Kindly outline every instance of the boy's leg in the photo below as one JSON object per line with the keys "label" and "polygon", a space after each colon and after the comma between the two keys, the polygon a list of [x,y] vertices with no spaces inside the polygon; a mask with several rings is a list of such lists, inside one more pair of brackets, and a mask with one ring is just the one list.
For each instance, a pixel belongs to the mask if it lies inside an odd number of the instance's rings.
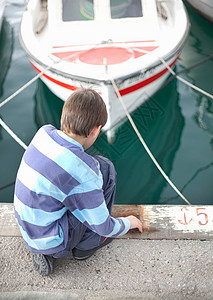
{"label": "boy's leg", "polygon": [[[54,258],[59,258],[69,256],[72,248],[83,250],[93,249],[97,247],[103,246],[111,241],[111,239],[107,239],[104,243],[105,238],[90,230],[83,224],[73,215],[68,211],[69,230],[70,228],[68,244],[66,249],[60,252],[53,255]],[[106,204],[110,214],[111,214],[111,211],[115,195],[116,181],[116,174],[115,169],[111,161],[106,158],[99,156],[94,157],[99,161],[100,167],[103,177],[103,188]]]}

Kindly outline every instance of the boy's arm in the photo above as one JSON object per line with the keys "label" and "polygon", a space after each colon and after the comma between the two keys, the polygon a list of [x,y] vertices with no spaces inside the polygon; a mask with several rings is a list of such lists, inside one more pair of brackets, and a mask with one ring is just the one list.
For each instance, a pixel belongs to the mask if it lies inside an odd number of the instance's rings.
{"label": "boy's arm", "polygon": [[126,217],[114,218],[110,215],[104,199],[103,193],[101,190],[97,190],[94,192],[93,190],[92,194],[88,193],[79,193],[73,194],[67,197],[63,203],[77,219],[81,222],[91,230],[95,232],[101,236],[105,236],[112,237],[123,235],[129,231],[129,229],[138,228],[141,233],[142,231],[142,225],[140,221],[136,217],[132,216]]}

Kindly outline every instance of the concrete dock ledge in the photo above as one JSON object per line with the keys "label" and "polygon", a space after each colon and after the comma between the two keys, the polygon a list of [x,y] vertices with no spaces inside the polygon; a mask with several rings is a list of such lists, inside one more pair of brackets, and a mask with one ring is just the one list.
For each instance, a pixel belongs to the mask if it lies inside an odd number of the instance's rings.
{"label": "concrete dock ledge", "polygon": [[0,299],[22,299],[49,300],[54,294],[54,299],[107,300],[196,300],[213,300],[213,281],[212,270],[213,266],[212,213],[212,206],[187,207],[183,206],[158,207],[146,206],[114,206],[113,216],[117,216],[131,213],[143,219],[144,233],[131,232],[122,238],[116,238],[112,243],[97,251],[90,259],[83,261],[77,261],[71,256],[66,258],[54,260],[54,271],[49,277],[42,277],[34,269],[31,254],[27,249],[21,236],[13,214],[13,204],[0,204],[1,229],[0,240]]}
{"label": "concrete dock ledge", "polygon": [[[213,239],[213,206],[191,206],[185,205],[182,206],[168,205],[113,205],[112,214],[115,217],[134,215],[140,219],[143,223],[143,234],[136,230],[132,230],[120,238],[149,239],[206,239],[208,240]],[[0,203],[0,236],[21,236],[17,223],[14,216],[13,205],[12,203]]]}

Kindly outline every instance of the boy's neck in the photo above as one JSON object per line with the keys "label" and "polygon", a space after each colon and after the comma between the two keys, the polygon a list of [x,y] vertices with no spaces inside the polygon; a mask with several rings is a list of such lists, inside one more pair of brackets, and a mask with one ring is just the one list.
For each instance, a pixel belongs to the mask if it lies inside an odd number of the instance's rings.
{"label": "boy's neck", "polygon": [[98,135],[99,134],[102,127],[101,125],[94,127],[91,131],[89,135],[86,137],[75,134],[72,132],[68,132],[64,130],[63,132],[70,137],[76,141],[81,144],[84,150],[88,149],[95,141],[97,139]]}
{"label": "boy's neck", "polygon": [[84,146],[86,138],[86,137],[81,136],[73,133],[71,132],[67,133],[69,132],[63,131],[64,134],[65,132],[65,134],[73,139],[82,145],[85,150]]}

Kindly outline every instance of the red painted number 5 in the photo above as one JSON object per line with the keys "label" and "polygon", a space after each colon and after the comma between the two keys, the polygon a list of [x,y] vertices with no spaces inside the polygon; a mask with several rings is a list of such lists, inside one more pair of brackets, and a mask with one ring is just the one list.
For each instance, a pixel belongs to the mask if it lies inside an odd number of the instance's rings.
{"label": "red painted number 5", "polygon": [[202,221],[204,222],[199,221],[198,223],[201,225],[206,225],[208,222],[208,215],[206,213],[202,212],[199,212],[206,209],[204,208],[196,208],[197,216],[202,216]]}

